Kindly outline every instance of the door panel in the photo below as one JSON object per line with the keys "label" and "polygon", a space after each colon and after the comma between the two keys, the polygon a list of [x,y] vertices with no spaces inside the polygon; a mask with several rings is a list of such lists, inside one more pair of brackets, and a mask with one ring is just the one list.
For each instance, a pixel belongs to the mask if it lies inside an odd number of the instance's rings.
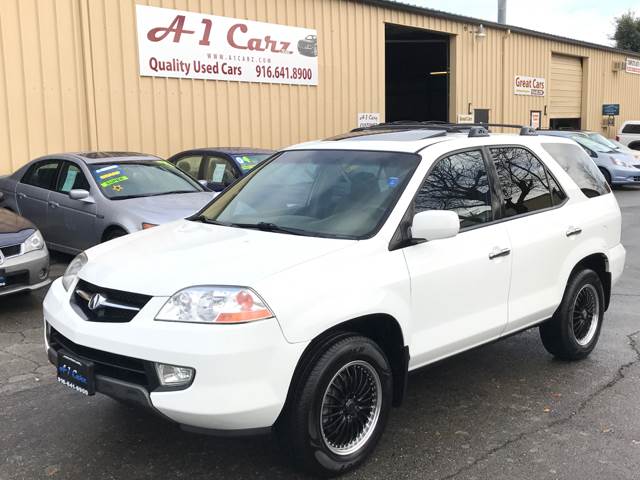
{"label": "door panel", "polygon": [[508,316],[508,300],[511,265],[511,255],[490,259],[489,254],[494,250],[511,247],[504,224],[497,224],[463,232],[453,238],[428,242],[406,248],[404,252],[411,278],[412,302],[414,332],[411,342],[411,367],[414,368],[497,338],[505,328]]}
{"label": "door panel", "polygon": [[48,214],[51,222],[50,233],[48,241],[54,244],[77,250],[83,250],[99,242],[99,237],[96,231],[96,204],[81,200],[74,200],[68,197],[69,190],[78,189],[90,190],[90,186],[80,167],[69,162],[65,162],[58,180],[55,191],[51,192],[48,203]]}
{"label": "door panel", "polygon": [[480,150],[464,150],[447,155],[436,162],[417,193],[413,206],[413,214],[426,210],[451,210],[458,214],[463,231],[453,238],[423,242],[403,249],[411,279],[413,330],[411,342],[411,367],[416,367],[497,338],[505,328],[508,318],[508,297],[511,268],[510,243],[504,225],[492,223],[498,214],[495,191],[491,186],[487,170],[487,159]]}
{"label": "door panel", "polygon": [[34,223],[42,233],[46,241],[49,241],[50,228],[51,224],[48,218],[48,203],[50,190],[54,188],[60,163],[58,160],[48,160],[36,163],[28,169],[24,176],[16,187],[16,196],[20,214]]}

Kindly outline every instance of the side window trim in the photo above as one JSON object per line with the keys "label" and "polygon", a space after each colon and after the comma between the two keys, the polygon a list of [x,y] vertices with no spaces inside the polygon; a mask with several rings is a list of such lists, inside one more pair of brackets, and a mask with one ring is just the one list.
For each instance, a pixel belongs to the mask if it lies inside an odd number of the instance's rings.
{"label": "side window trim", "polygon": [[[495,176],[496,187],[499,192],[500,198],[500,217],[492,223],[498,223],[508,221],[546,212],[563,207],[568,202],[569,198],[561,184],[553,174],[543,160],[530,149],[524,145],[514,144],[496,144],[494,145],[485,145],[483,148],[487,150],[487,154],[491,162],[491,170]],[[547,181],[552,178],[558,186],[566,198],[559,204],[554,204],[552,192],[549,190],[552,206],[530,212],[514,215],[507,218],[502,207],[504,203],[504,197],[500,185],[495,164],[496,161],[490,151],[491,148],[521,148],[529,152],[533,157],[539,161],[546,173]]]}

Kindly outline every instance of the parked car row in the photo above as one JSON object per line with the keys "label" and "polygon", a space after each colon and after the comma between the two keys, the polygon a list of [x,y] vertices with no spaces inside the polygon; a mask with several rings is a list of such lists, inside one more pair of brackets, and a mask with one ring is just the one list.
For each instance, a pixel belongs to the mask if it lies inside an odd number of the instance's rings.
{"label": "parked car row", "polygon": [[200,210],[219,193],[274,152],[248,148],[224,149],[208,148],[181,152],[166,161],[156,156],[129,152],[101,152],[67,153],[40,157],[28,163],[9,176],[0,178],[0,223],[0,295],[35,289],[48,285],[48,249],[75,254],[100,243],[137,231],[189,216]]}

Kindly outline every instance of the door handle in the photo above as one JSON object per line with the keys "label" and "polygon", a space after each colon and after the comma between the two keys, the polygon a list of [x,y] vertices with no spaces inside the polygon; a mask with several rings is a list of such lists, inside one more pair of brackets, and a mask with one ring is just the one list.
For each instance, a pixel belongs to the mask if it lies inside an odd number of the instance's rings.
{"label": "door handle", "polygon": [[53,208],[56,208],[60,206],[60,204],[54,201],[49,201],[48,204],[50,206]]}
{"label": "door handle", "polygon": [[566,236],[569,237],[576,235],[578,235],[582,233],[582,229],[579,227],[570,226],[566,232]]}
{"label": "door handle", "polygon": [[18,197],[23,199],[27,197],[27,195],[23,193],[19,192],[21,193],[18,193]]}
{"label": "door handle", "polygon": [[510,248],[503,248],[495,247],[489,254],[489,259],[493,259],[509,255],[511,251]]}

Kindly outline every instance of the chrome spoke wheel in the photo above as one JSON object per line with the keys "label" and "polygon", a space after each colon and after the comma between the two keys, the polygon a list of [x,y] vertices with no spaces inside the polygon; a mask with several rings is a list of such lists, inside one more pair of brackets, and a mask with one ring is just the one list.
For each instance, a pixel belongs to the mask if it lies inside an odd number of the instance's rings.
{"label": "chrome spoke wheel", "polygon": [[594,286],[590,284],[585,284],[579,291],[575,299],[574,305],[571,313],[572,315],[573,333],[576,341],[579,345],[584,346],[588,345],[594,337],[598,327],[600,311],[600,305],[598,293]]}
{"label": "chrome spoke wheel", "polygon": [[338,455],[349,455],[359,450],[370,438],[376,427],[382,406],[382,390],[380,378],[375,368],[365,361],[357,360],[344,365],[333,377],[328,386],[323,397],[320,415],[320,423],[323,440],[330,451]]}

